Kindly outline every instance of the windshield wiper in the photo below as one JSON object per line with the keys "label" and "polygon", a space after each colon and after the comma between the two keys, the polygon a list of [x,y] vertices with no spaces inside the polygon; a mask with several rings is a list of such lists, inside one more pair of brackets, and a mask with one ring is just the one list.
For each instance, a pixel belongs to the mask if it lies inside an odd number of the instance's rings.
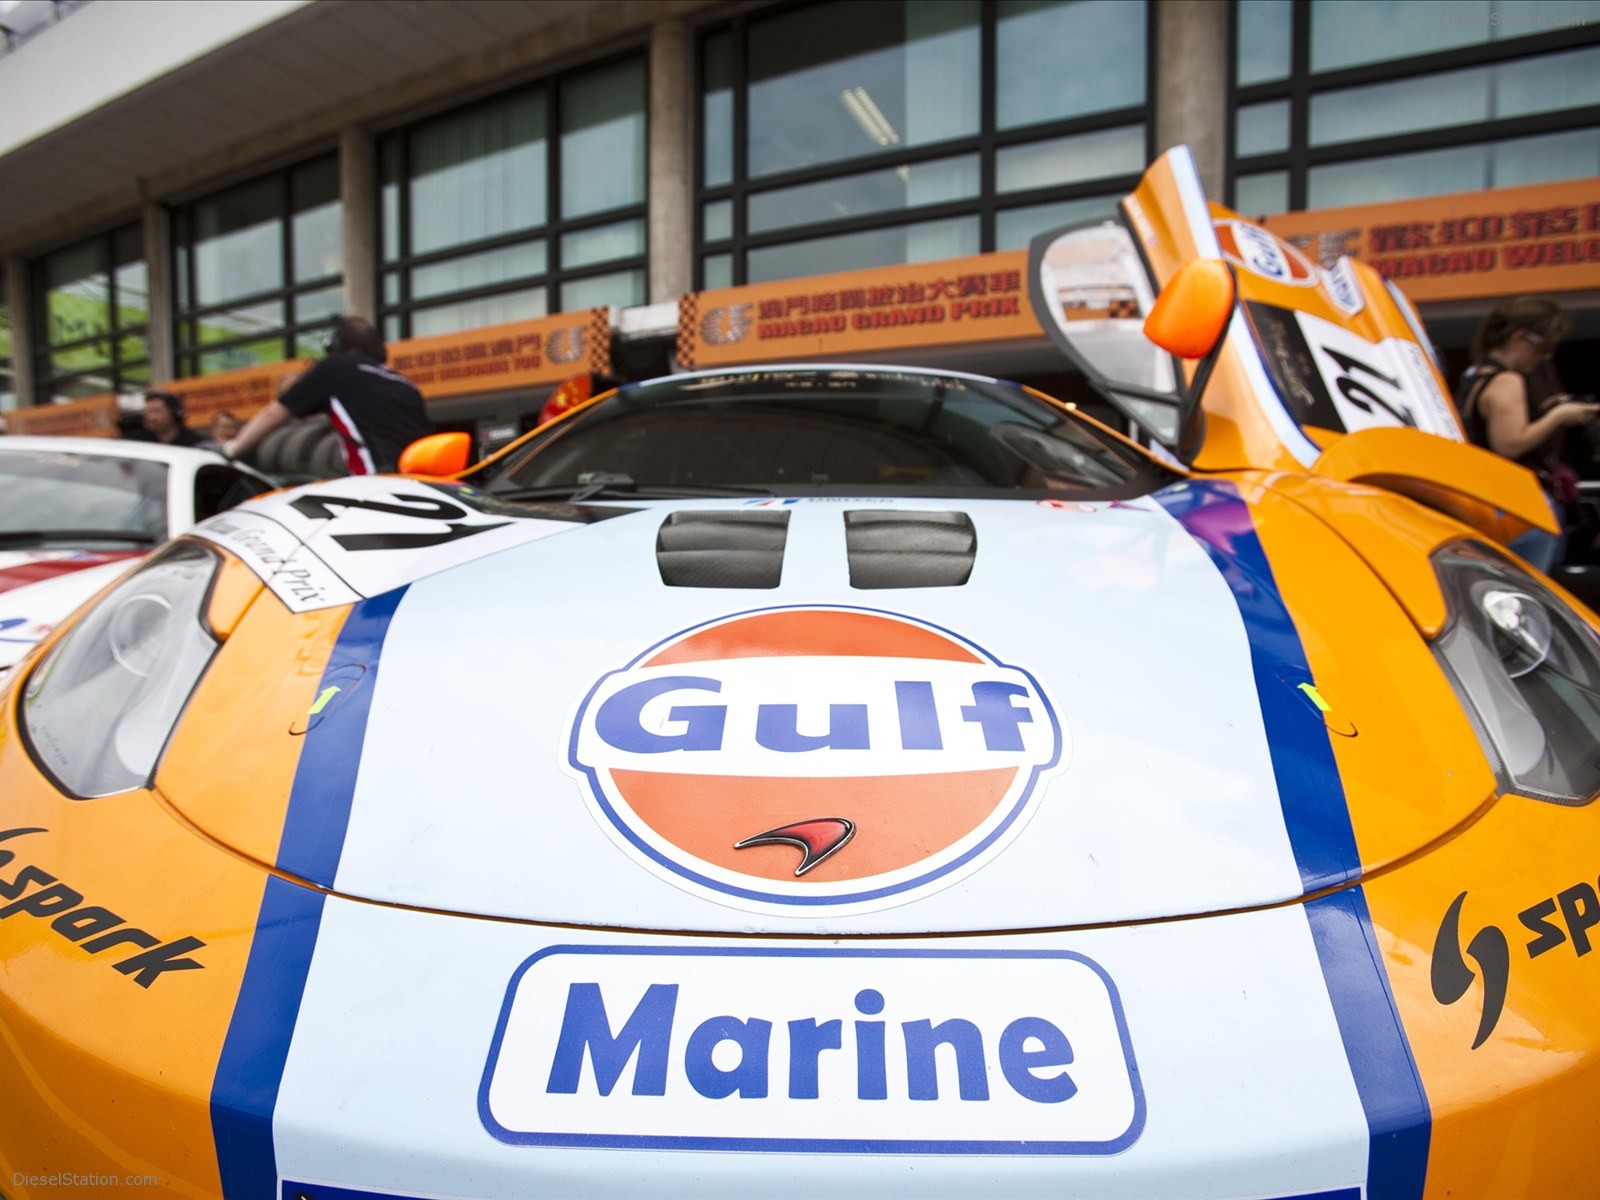
{"label": "windshield wiper", "polygon": [[489,493],[497,499],[519,501],[547,499],[562,499],[574,504],[595,499],[651,499],[702,498],[775,495],[769,488],[753,485],[685,484],[681,485],[638,483],[626,474],[606,472],[587,473],[576,483],[532,487]]}
{"label": "windshield wiper", "polygon": [[153,546],[161,537],[144,532],[122,530],[72,529],[36,530],[0,531],[0,546],[11,546],[50,542],[111,541]]}

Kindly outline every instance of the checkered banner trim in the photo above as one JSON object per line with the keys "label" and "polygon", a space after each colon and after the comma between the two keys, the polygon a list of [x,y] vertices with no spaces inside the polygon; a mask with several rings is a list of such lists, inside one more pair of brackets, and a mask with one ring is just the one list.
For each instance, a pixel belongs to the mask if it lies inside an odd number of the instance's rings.
{"label": "checkered banner trim", "polygon": [[676,348],[677,366],[683,370],[692,370],[695,365],[694,337],[698,319],[698,293],[681,295],[679,302],[678,334]]}

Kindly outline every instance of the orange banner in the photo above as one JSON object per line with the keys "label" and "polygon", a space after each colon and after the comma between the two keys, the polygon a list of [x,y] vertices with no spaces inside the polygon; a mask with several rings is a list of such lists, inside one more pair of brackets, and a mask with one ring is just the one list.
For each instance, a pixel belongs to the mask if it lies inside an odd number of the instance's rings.
{"label": "orange banner", "polygon": [[4,413],[6,434],[44,436],[78,436],[114,438],[119,436],[118,405],[115,395],[107,393],[61,403],[28,406]]}
{"label": "orange banner", "polygon": [[250,367],[164,383],[158,387],[181,395],[186,411],[186,423],[192,428],[203,431],[207,429],[216,413],[226,410],[244,422],[276,398],[289,381],[309,367],[313,360],[291,360],[263,366]]}
{"label": "orange banner", "polygon": [[1028,303],[1025,278],[1027,251],[1008,251],[967,258],[882,268],[695,293],[680,298],[678,361],[686,369],[790,359],[843,358],[852,354],[928,346],[1041,337],[1043,332]]}
{"label": "orange banner", "polygon": [[1412,300],[1425,301],[1508,296],[1595,287],[1600,280],[1600,178],[1585,179],[1365,206],[1288,213],[1263,218],[1262,225],[1329,267],[1343,254],[1365,261],[1400,286]]}
{"label": "orange banner", "polygon": [[503,390],[556,382],[585,370],[604,374],[610,370],[610,326],[608,309],[598,308],[442,335],[390,343],[388,365],[414,382],[426,398]]}

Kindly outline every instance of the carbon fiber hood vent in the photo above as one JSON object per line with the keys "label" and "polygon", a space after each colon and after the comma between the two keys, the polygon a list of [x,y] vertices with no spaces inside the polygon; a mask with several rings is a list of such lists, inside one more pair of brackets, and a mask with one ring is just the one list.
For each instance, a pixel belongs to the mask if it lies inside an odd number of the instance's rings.
{"label": "carbon fiber hood vent", "polygon": [[671,514],[662,524],[657,535],[657,561],[663,583],[671,587],[776,589],[780,582],[789,516],[787,512],[749,511],[682,511]]}
{"label": "carbon fiber hood vent", "polygon": [[974,565],[977,537],[970,517],[964,512],[919,512],[900,510],[862,510],[845,512],[846,540],[851,586],[860,589],[954,587],[966,584]]}

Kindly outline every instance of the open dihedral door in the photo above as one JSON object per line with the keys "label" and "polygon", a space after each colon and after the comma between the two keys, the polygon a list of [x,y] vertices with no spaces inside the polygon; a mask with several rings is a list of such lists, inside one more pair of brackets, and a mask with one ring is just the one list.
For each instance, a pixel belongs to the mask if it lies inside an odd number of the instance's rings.
{"label": "open dihedral door", "polygon": [[[1152,443],[1195,470],[1292,470],[1374,482],[1443,509],[1503,542],[1532,525],[1555,527],[1531,476],[1509,475],[1495,457],[1466,445],[1463,429],[1418,316],[1403,294],[1366,265],[1345,257],[1325,267],[1239,214],[1206,200],[1192,156],[1185,146],[1163,154],[1121,202],[1116,218],[1049,231],[1033,239],[1028,278],[1036,316],[1053,341]],[[1235,304],[1205,370],[1172,356],[1144,337],[1144,321],[1161,290],[1184,265],[1205,258],[1226,261],[1235,277]],[[1423,439],[1361,436],[1374,430],[1434,435]],[[1333,447],[1352,437],[1361,445],[1332,454]],[[1199,396],[1184,396],[1198,378]]]}

